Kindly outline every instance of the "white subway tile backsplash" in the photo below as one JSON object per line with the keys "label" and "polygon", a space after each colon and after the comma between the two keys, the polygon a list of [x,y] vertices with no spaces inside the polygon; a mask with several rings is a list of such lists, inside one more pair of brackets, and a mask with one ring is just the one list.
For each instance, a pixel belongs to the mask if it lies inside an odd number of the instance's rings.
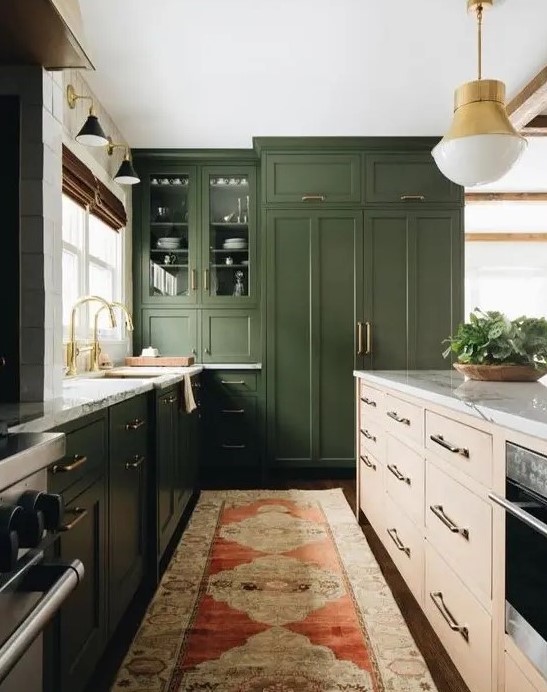
{"label": "white subway tile backsplash", "polygon": [[44,249],[44,224],[41,216],[38,215],[34,216],[25,216],[21,217],[20,226],[20,245],[22,253],[41,253]]}
{"label": "white subway tile backsplash", "polygon": [[46,324],[45,305],[46,302],[43,290],[27,290],[23,289],[21,296],[21,327],[42,327]]}
{"label": "white subway tile backsplash", "polygon": [[35,327],[29,328],[25,327],[21,329],[21,339],[20,343],[21,349],[21,363],[25,365],[36,365],[45,364],[44,358],[45,352],[45,348],[44,337],[45,331],[43,327]]}
{"label": "white subway tile backsplash", "polygon": [[43,254],[35,253],[22,253],[21,258],[21,284],[24,290],[44,290],[44,263]]}
{"label": "white subway tile backsplash", "polygon": [[20,185],[21,215],[24,216],[41,216],[43,212],[43,202],[44,198],[43,191],[43,183],[41,179],[22,179]]}

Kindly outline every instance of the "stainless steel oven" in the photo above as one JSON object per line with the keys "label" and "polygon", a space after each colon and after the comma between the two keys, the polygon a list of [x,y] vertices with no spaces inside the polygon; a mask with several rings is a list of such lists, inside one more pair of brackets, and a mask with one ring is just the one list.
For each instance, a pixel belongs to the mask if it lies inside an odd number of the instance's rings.
{"label": "stainless steel oven", "polygon": [[505,499],[493,493],[490,498],[506,510],[506,562],[505,579],[506,583],[505,628],[507,634],[534,665],[543,676],[547,679],[547,457],[514,444],[506,443],[506,488]]}
{"label": "stainless steel oven", "polygon": [[62,497],[46,493],[47,466],[64,456],[64,436],[56,434],[23,434],[0,437],[0,692],[42,692],[42,631],[83,577],[83,566],[78,560],[64,564],[47,561],[45,556],[62,531],[63,510]]}

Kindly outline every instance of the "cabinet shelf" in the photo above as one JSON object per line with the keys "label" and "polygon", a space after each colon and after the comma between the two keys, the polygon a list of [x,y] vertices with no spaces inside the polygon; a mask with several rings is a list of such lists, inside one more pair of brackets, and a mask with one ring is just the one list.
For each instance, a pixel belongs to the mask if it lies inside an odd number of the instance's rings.
{"label": "cabinet shelf", "polygon": [[217,268],[234,269],[248,269],[249,265],[247,264],[230,264],[232,265],[224,264],[212,264],[211,267],[217,269]]}
{"label": "cabinet shelf", "polygon": [[174,263],[167,264],[156,262],[153,263],[156,264],[156,265],[165,269],[178,268],[188,268],[188,264],[172,264]]}
{"label": "cabinet shelf", "polygon": [[243,230],[244,229],[248,229],[248,223],[221,222],[211,222],[211,226],[215,228],[222,229],[230,230],[239,229]]}
{"label": "cabinet shelf", "polygon": [[186,254],[188,253],[188,249],[167,249],[155,248],[151,248],[149,253],[166,254]]}
{"label": "cabinet shelf", "polygon": [[211,249],[210,251],[211,253],[220,254],[247,253],[248,255],[249,249],[247,248],[243,249],[237,249],[233,250],[229,249]]}
{"label": "cabinet shelf", "polygon": [[150,221],[150,226],[153,227],[163,228],[174,227],[188,227],[188,222],[176,222],[166,221],[162,222],[156,221]]}

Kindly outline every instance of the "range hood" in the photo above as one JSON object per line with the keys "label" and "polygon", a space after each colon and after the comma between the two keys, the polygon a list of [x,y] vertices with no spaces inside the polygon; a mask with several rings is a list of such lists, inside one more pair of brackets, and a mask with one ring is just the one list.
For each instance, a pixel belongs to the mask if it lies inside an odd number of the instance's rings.
{"label": "range hood", "polygon": [[9,0],[0,2],[0,65],[40,65],[48,69],[78,68],[94,69],[86,50],[82,20],[78,0]]}

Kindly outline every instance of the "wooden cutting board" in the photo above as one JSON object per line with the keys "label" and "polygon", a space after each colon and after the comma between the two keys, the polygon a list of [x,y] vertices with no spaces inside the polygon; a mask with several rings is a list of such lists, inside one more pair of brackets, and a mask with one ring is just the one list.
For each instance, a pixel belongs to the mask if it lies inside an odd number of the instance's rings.
{"label": "wooden cutting board", "polygon": [[177,356],[165,357],[141,356],[136,357],[125,357],[125,365],[135,367],[148,367],[152,366],[175,367],[183,367],[193,365],[195,361],[194,356]]}

